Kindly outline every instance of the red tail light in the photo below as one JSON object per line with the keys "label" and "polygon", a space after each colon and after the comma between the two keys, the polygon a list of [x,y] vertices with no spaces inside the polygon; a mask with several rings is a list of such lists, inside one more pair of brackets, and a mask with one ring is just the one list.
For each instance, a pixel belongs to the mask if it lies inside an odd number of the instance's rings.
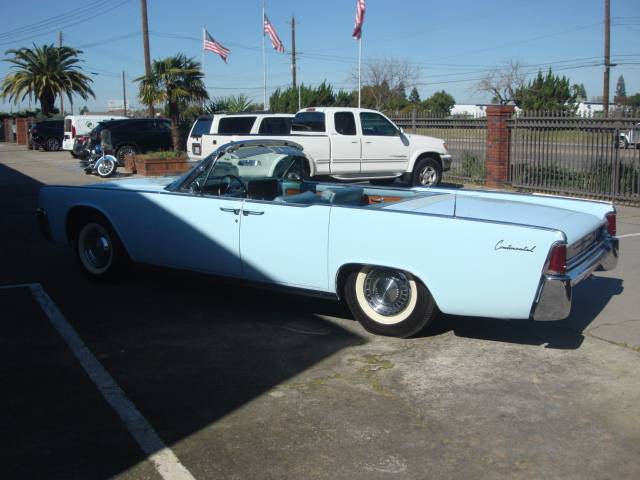
{"label": "red tail light", "polygon": [[615,236],[617,231],[616,218],[616,213],[612,212],[606,215],[607,225],[607,230],[610,236]]}
{"label": "red tail light", "polygon": [[75,138],[76,134],[76,130],[75,126],[72,125],[71,131],[72,135],[71,139],[72,138]]}
{"label": "red tail light", "polygon": [[565,274],[567,270],[566,263],[566,244],[555,244],[552,248],[549,258],[548,266],[545,273],[553,275],[561,275]]}

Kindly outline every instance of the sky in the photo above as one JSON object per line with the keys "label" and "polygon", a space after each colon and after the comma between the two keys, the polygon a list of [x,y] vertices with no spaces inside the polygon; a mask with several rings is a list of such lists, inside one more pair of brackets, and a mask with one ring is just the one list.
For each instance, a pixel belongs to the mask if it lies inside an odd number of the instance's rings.
{"label": "sky", "polygon": [[[390,58],[406,61],[418,70],[417,88],[423,99],[440,90],[446,90],[460,103],[480,103],[489,101],[487,95],[476,90],[477,81],[490,69],[512,60],[518,61],[532,74],[552,66],[557,73],[567,75],[573,83],[584,83],[589,97],[602,95],[603,18],[604,0],[453,0],[446,2],[431,0],[368,0],[362,47],[363,61]],[[86,104],[91,111],[105,111],[108,100],[122,100],[122,72],[125,72],[127,95],[132,107],[137,105],[137,85],[134,80],[144,72],[140,6],[139,0],[32,0],[28,2],[3,2],[3,13],[0,22],[0,52],[33,44],[55,43],[61,29],[65,44],[82,50],[83,67],[92,77],[96,99],[74,101],[75,110]],[[151,58],[160,58],[182,52],[202,62],[202,27],[206,28],[215,39],[231,50],[227,65],[213,53],[206,53],[204,64],[207,87],[211,98],[242,93],[261,103],[263,86],[261,0],[180,0],[148,0]],[[357,68],[358,44],[352,37],[356,0],[266,0],[266,12],[288,50],[285,54],[274,52],[267,38],[267,81],[269,94],[277,87],[287,87],[291,83],[290,32],[291,15],[295,15],[298,57],[298,81],[315,86],[325,79],[336,88],[354,89],[353,73]],[[611,51],[612,55],[611,90],[613,96],[617,78],[623,74],[628,95],[640,92],[640,15],[636,0],[611,0]],[[15,105],[0,100],[0,112],[28,107],[28,102]],[[0,62],[0,79],[10,71],[8,62]]]}

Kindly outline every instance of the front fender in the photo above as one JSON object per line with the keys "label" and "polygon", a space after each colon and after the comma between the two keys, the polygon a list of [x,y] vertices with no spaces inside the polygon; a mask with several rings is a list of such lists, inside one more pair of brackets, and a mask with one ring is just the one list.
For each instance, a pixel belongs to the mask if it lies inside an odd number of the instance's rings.
{"label": "front fender", "polygon": [[408,172],[413,172],[417,160],[423,157],[430,157],[436,159],[440,162],[441,166],[444,167],[442,163],[441,155],[444,153],[437,152],[432,149],[421,149],[412,153],[408,167]]}

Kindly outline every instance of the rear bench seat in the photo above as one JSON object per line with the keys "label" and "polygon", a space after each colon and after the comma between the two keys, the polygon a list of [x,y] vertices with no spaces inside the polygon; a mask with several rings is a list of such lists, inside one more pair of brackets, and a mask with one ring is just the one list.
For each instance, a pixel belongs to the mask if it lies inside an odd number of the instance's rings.
{"label": "rear bench seat", "polygon": [[319,195],[310,191],[306,191],[300,194],[284,196],[279,196],[275,198],[276,202],[304,204],[325,204],[346,205],[357,206],[361,205],[364,192],[364,188],[354,187],[345,187],[343,188],[328,188],[321,191]]}

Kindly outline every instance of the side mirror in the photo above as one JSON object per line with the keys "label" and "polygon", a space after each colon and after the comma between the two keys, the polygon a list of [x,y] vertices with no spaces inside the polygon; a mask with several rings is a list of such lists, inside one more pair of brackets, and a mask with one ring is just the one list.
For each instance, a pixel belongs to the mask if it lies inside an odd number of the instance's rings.
{"label": "side mirror", "polygon": [[398,136],[401,136],[402,137],[405,133],[402,127],[399,127],[398,132]]}

